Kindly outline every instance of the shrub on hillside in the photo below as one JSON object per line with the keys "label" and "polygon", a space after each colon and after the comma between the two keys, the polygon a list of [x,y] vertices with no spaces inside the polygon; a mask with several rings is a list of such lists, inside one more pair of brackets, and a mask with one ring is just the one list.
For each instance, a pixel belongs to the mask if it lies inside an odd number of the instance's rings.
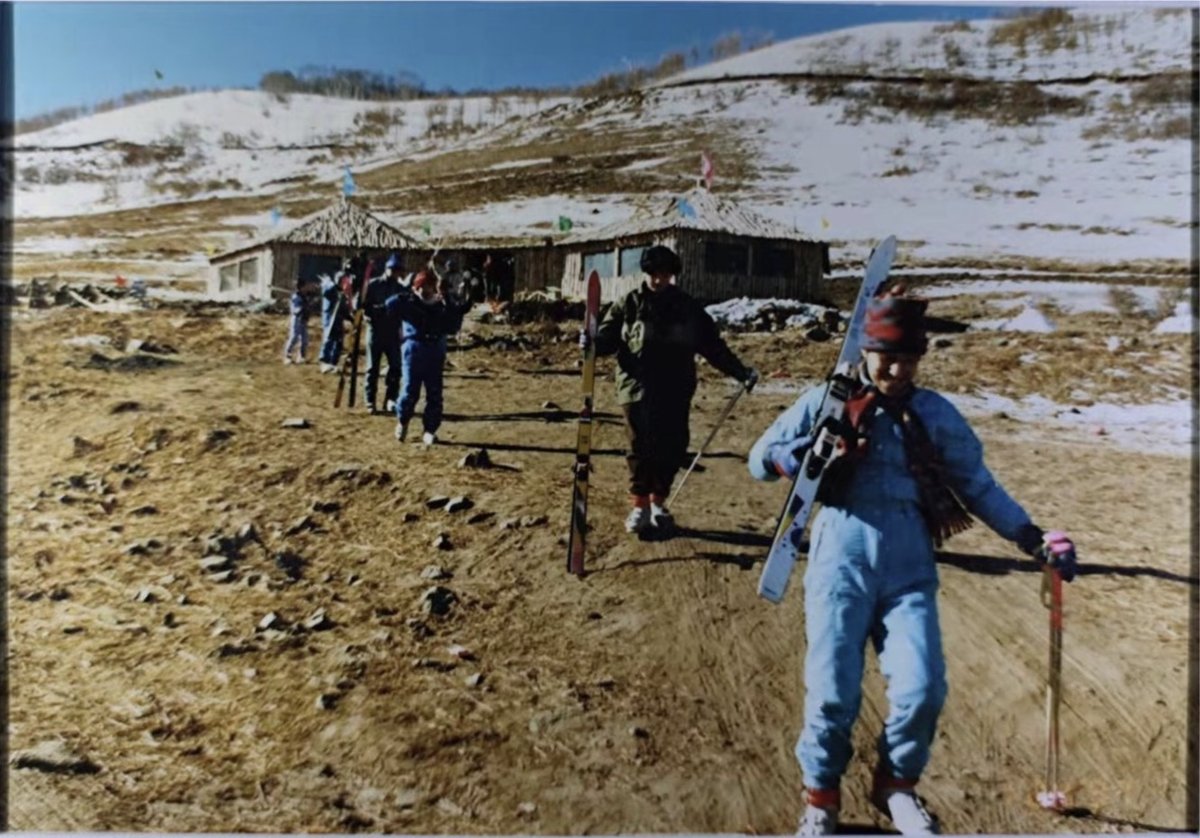
{"label": "shrub on hillside", "polygon": [[181,145],[142,145],[135,143],[119,142],[113,147],[122,154],[122,165],[128,167],[137,167],[155,164],[161,164],[182,158],[186,152]]}
{"label": "shrub on hillside", "polygon": [[1026,55],[1029,42],[1036,41],[1042,52],[1051,52],[1065,46],[1070,48],[1075,34],[1074,18],[1068,8],[1054,7],[1032,12],[1023,10],[1013,19],[994,27],[988,42],[992,46],[1006,44],[1014,46],[1019,55]]}

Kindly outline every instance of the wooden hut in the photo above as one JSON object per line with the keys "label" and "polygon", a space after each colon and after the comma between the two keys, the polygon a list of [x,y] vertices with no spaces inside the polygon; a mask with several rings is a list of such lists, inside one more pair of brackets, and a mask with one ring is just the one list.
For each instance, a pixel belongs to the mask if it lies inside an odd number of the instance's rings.
{"label": "wooden hut", "polygon": [[300,220],[288,229],[212,257],[208,291],[210,297],[222,299],[263,299],[290,295],[298,278],[314,279],[321,274],[333,274],[341,265],[342,259],[360,253],[370,257],[381,256],[393,251],[410,251],[420,247],[416,241],[343,197],[333,206]]}
{"label": "wooden hut", "polygon": [[561,283],[563,297],[580,300],[584,295],[585,278],[594,269],[600,271],[603,302],[616,300],[643,281],[640,265],[641,253],[650,245],[665,244],[677,252],[684,266],[677,283],[692,296],[708,303],[738,297],[810,300],[816,296],[821,277],[829,270],[828,243],[816,241],[800,232],[713,195],[701,186],[655,207],[639,210],[629,219],[568,237],[562,244],[567,249]]}

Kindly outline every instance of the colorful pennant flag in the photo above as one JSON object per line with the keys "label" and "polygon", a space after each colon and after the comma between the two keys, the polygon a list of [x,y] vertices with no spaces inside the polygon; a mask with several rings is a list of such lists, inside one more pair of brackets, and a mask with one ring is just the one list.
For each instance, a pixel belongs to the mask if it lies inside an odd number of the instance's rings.
{"label": "colorful pennant flag", "polygon": [[281,211],[277,206],[271,210],[270,216],[272,225],[278,225],[282,217]]}
{"label": "colorful pennant flag", "polygon": [[695,210],[685,198],[682,197],[677,200],[677,209],[680,215],[685,218],[695,218],[697,214]]}
{"label": "colorful pennant flag", "polygon": [[431,236],[431,229],[432,231],[431,222],[427,219],[422,222],[421,228],[426,237]]}
{"label": "colorful pennant flag", "polygon": [[822,229],[827,229],[831,226],[829,220],[823,216],[821,220]]}
{"label": "colorful pennant flag", "polygon": [[560,215],[557,222],[559,231],[565,232],[570,231],[573,227],[573,222],[568,217]]}
{"label": "colorful pennant flag", "polygon": [[343,195],[348,197],[354,194],[356,190],[356,185],[352,176],[349,165],[346,165],[344,170],[343,187]]}
{"label": "colorful pennant flag", "polygon": [[711,158],[707,152],[702,152],[701,159],[701,178],[704,180],[706,188],[711,190],[712,183],[715,173],[715,168]]}

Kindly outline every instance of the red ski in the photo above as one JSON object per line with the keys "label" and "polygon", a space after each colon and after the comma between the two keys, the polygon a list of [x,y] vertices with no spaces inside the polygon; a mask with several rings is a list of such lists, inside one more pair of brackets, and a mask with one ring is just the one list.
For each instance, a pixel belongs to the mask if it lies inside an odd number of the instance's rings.
{"label": "red ski", "polygon": [[588,337],[587,346],[583,351],[583,370],[582,389],[583,403],[578,422],[577,448],[574,469],[574,484],[571,508],[571,527],[568,547],[567,570],[581,577],[584,573],[584,561],[587,526],[587,502],[589,478],[594,394],[594,381],[596,350],[595,343],[598,326],[600,303],[600,278],[597,271],[592,271],[587,280],[587,292],[584,330]]}

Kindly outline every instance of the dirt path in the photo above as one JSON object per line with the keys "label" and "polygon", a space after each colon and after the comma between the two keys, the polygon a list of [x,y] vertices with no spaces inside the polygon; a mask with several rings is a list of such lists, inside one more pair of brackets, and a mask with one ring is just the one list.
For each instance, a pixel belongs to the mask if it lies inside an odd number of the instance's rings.
{"label": "dirt path", "polygon": [[[787,399],[768,392],[744,398],[674,508],[685,531],[671,542],[637,542],[624,535],[624,441],[609,382],[600,381],[589,576],[578,581],[563,570],[576,383],[569,340],[525,351],[452,352],[443,445],[394,444],[390,421],[331,409],[332,377],[274,363],[283,329],[281,318],[172,311],[126,318],[58,311],[14,324],[8,473],[11,750],[61,736],[102,768],[90,776],[12,770],[8,825],[15,829],[563,834],[638,832],[791,832],[799,812],[799,774],[792,752],[801,717],[802,594],[798,583],[778,608],[755,596],[758,569],[783,489],[750,480],[742,457]],[[1104,832],[1183,828],[1188,573],[1188,458],[1128,453],[1108,443],[995,419],[976,422],[995,473],[1037,518],[1073,532],[1089,567],[1067,593],[1062,774],[1078,816],[1052,816],[1032,801],[1042,784],[1046,624],[1035,567],[981,525],[955,539],[941,561],[941,609],[951,690],[923,790],[951,832]],[[871,657],[844,819],[863,829],[887,828],[866,801],[876,736],[887,706]],[[64,347],[62,338],[92,333],[157,338],[181,349],[168,366],[132,372],[87,367],[92,350]],[[246,543],[225,585],[199,567],[206,539],[253,521],[263,544]],[[694,416],[693,438],[701,439],[721,409],[727,385],[706,377]],[[420,595],[435,583],[453,590],[458,600],[444,618],[423,613]],[[776,362],[767,344],[749,335],[734,344],[764,370]],[[436,495],[467,494],[474,508],[454,515],[424,504]],[[480,444],[502,468],[475,471],[455,464]],[[300,578],[291,582],[277,558],[289,550],[303,560]],[[315,631],[295,627],[323,607],[333,626]],[[313,428],[286,432],[278,425],[286,416],[306,416]],[[453,573],[439,582],[420,576],[433,563]],[[269,612],[280,616],[286,631],[259,630]],[[448,652],[453,643],[470,649],[470,660]],[[430,546],[444,532],[453,549]]]}

